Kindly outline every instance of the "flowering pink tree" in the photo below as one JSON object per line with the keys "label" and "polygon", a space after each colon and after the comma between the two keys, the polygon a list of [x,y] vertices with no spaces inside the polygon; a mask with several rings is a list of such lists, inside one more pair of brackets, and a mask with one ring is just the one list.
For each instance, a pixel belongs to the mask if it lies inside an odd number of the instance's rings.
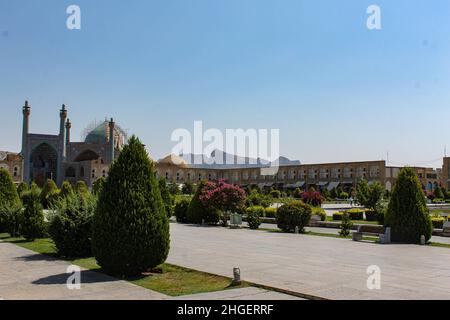
{"label": "flowering pink tree", "polygon": [[312,188],[310,190],[302,193],[301,195],[303,202],[309,204],[313,206],[320,206],[322,203],[324,199],[321,194],[320,192],[316,191]]}
{"label": "flowering pink tree", "polygon": [[226,183],[224,180],[219,180],[218,183],[211,182],[207,182],[202,190],[202,194],[199,197],[205,207],[213,208],[219,210],[223,213],[223,220],[225,224],[228,219],[229,213],[234,212],[238,212],[245,206],[246,194],[244,190],[238,186]]}

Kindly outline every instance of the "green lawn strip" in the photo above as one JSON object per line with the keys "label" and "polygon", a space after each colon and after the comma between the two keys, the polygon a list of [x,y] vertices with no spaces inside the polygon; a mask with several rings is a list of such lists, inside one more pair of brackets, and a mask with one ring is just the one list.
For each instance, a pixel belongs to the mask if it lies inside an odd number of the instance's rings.
{"label": "green lawn strip", "polygon": [[450,244],[444,243],[429,242],[428,245],[435,247],[450,248]]}
{"label": "green lawn strip", "polygon": [[[137,278],[130,278],[124,279],[134,284],[171,296],[178,296],[226,290],[231,289],[249,287],[249,283],[242,281],[240,286],[233,286],[230,278],[211,274],[165,263],[154,269],[159,271]],[[0,240],[11,243],[38,253],[51,256],[59,259],[56,252],[52,239],[37,239],[31,242],[21,238],[12,238],[5,234],[0,234]],[[93,256],[88,258],[68,259],[61,259],[90,270],[98,272],[103,272]]]}
{"label": "green lawn strip", "polygon": [[[352,220],[352,223],[355,224],[369,224],[378,225],[378,222],[376,221],[358,220]],[[330,216],[327,216],[326,221],[329,222],[335,222],[339,223],[341,221],[339,220],[332,220],[334,219]]]}
{"label": "green lawn strip", "polygon": [[[351,235],[344,237],[340,236],[339,234],[327,233],[308,231],[301,233],[302,235],[317,236],[345,239],[351,239],[352,237]],[[262,231],[277,233],[283,233],[283,231],[279,229],[271,228],[260,228],[257,230]],[[374,237],[363,237],[363,240],[368,241],[378,241],[378,238]]]}

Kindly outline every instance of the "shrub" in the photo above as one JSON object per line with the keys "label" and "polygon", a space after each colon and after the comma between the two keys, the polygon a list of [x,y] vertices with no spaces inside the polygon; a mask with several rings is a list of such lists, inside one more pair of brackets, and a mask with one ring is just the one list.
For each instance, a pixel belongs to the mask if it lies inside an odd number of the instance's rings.
{"label": "shrub", "polygon": [[169,221],[161,197],[154,167],[142,143],[133,135],[124,147],[116,160],[112,163],[103,189],[100,194],[93,222],[92,245],[93,253],[99,265],[108,273],[121,276],[128,275],[136,275],[155,267],[164,262],[168,255],[170,239],[169,234]]}
{"label": "shrub", "polygon": [[348,212],[344,212],[342,216],[342,221],[340,227],[339,235],[343,237],[347,237],[350,233],[351,227],[352,229],[353,224],[351,220],[350,214]]}
{"label": "shrub", "polygon": [[185,195],[190,195],[194,193],[194,187],[192,183],[188,181],[183,184],[181,192]]}
{"label": "shrub", "polygon": [[281,192],[278,190],[272,188],[270,192],[270,196],[273,198],[277,198],[275,199],[281,198]]}
{"label": "shrub", "polygon": [[39,238],[45,237],[45,226],[43,209],[41,203],[41,199],[39,189],[36,185],[33,184],[30,190],[24,193],[23,198],[24,205],[24,209],[23,213],[21,217],[20,228],[20,232],[23,237],[28,240],[33,240]]}
{"label": "shrub", "polygon": [[342,219],[342,217],[344,213],[342,212],[335,212],[334,214],[333,212],[332,219],[335,221],[341,221]]}
{"label": "shrub", "polygon": [[268,207],[264,209],[266,210],[265,211],[264,216],[268,218],[276,218],[277,216],[277,210],[276,208]]}
{"label": "shrub", "polygon": [[180,189],[177,183],[171,183],[168,188],[169,192],[172,196],[175,196],[180,194]]}
{"label": "shrub", "polygon": [[365,217],[367,221],[377,221],[377,211],[372,209],[368,209],[366,210],[365,211]]}
{"label": "shrub", "polygon": [[219,212],[213,208],[208,208],[200,199],[200,197],[203,193],[208,183],[204,181],[200,182],[194,195],[189,205],[187,213],[187,218],[190,223],[194,223],[198,224],[202,223],[202,219],[205,223],[216,224],[220,219]]}
{"label": "shrub", "polygon": [[301,199],[302,197],[302,190],[300,188],[296,188],[293,193],[293,197],[297,199]]}
{"label": "shrub", "polygon": [[253,213],[257,213],[259,217],[264,217],[265,215],[265,208],[261,206],[251,206],[253,207],[249,207],[245,209],[246,214]]}
{"label": "shrub", "polygon": [[17,190],[17,192],[20,198],[22,197],[23,193],[29,190],[29,187],[27,183],[23,182],[22,182],[18,185]]}
{"label": "shrub", "polygon": [[325,211],[325,210],[320,207],[313,207],[312,210],[312,215],[317,215],[321,217],[321,221],[326,221],[327,215]]}
{"label": "shrub", "polygon": [[383,198],[385,191],[382,185],[378,182],[374,182],[373,184],[369,185],[367,181],[363,179],[363,180],[359,181],[357,185],[356,199],[358,203],[368,209],[376,209],[377,205],[380,203]]}
{"label": "shrub", "polygon": [[60,194],[60,198],[63,198],[68,196],[73,193],[74,193],[74,191],[70,182],[66,180],[67,181],[64,181],[61,187]]}
{"label": "shrub", "polygon": [[364,210],[358,209],[351,209],[346,212],[349,214],[351,220],[363,220],[364,218]]}
{"label": "shrub", "polygon": [[[47,179],[40,193],[40,200],[42,205],[45,209],[49,208],[52,204],[59,196],[59,190],[55,182],[51,179]],[[35,189],[35,193],[36,191],[38,189]]]}
{"label": "shrub", "polygon": [[75,192],[81,195],[81,196],[85,196],[85,197],[89,196],[90,193],[88,188],[85,182],[81,180],[79,182],[78,180],[75,186]]}
{"label": "shrub", "polygon": [[0,203],[9,207],[12,207],[20,205],[20,201],[19,196],[17,190],[9,173],[6,169],[0,167]]}
{"label": "shrub", "polygon": [[262,206],[266,208],[270,206],[272,202],[270,197],[266,195],[261,194],[257,189],[252,189],[248,195],[247,197],[246,204],[248,206]]}
{"label": "shrub", "polygon": [[392,241],[410,243],[420,243],[421,234],[425,236],[426,242],[430,239],[432,231],[432,223],[426,205],[426,201],[418,178],[413,169],[409,168],[403,168],[400,172],[398,176],[392,192],[386,215],[386,226],[391,227]]}
{"label": "shrub", "polygon": [[339,196],[340,199],[347,199],[349,198],[349,194],[346,192],[341,192]]}
{"label": "shrub", "polygon": [[320,193],[314,190],[316,189],[312,188],[308,191],[302,193],[302,201],[312,206],[315,206],[320,207],[324,199],[323,198]]}
{"label": "shrub", "polygon": [[11,237],[16,237],[19,233],[20,224],[22,219],[22,206],[17,204],[12,205],[4,204],[0,204],[0,232],[5,232],[9,233]]}
{"label": "shrub", "polygon": [[299,231],[300,232],[304,232],[304,228],[309,222],[311,218],[312,211],[311,207],[299,201],[294,201],[283,205],[279,208],[277,212],[277,219],[278,227],[284,232],[290,232],[294,231],[297,226]]}
{"label": "shrub", "polygon": [[182,223],[187,223],[189,222],[187,213],[189,208],[190,202],[188,199],[182,199],[175,204],[174,212],[176,219],[177,222]]}
{"label": "shrub", "polygon": [[436,198],[439,199],[444,199],[445,197],[443,190],[440,186],[437,186],[434,191],[434,196],[436,200]]}
{"label": "shrub", "polygon": [[72,192],[55,202],[52,213],[49,218],[49,233],[54,242],[59,255],[67,257],[85,257],[91,255],[92,220],[96,207],[96,198],[92,195],[85,197],[77,193]]}
{"label": "shrub", "polygon": [[205,207],[213,211],[215,210],[221,213],[221,217],[224,227],[228,224],[229,213],[239,213],[243,211],[246,200],[246,194],[244,190],[237,186],[226,183],[224,180],[219,180],[218,184],[211,182],[207,182],[199,198]]}
{"label": "shrub", "polygon": [[434,228],[438,229],[442,229],[443,227],[443,225],[446,220],[444,217],[432,217],[431,220],[433,227]]}
{"label": "shrub", "polygon": [[165,179],[164,178],[160,178],[158,184],[159,182],[159,188],[163,202],[165,211],[167,216],[170,218],[172,215],[172,206],[173,202],[172,197],[170,193]]}
{"label": "shrub", "polygon": [[247,211],[247,222],[249,226],[249,228],[254,230],[258,229],[261,224],[261,218],[260,220],[261,214],[264,214],[264,208],[260,207],[254,207],[252,208],[248,208]]}
{"label": "shrub", "polygon": [[103,177],[101,177],[94,182],[92,192],[93,190],[93,194],[98,195],[100,194],[102,189],[103,189],[106,179]]}

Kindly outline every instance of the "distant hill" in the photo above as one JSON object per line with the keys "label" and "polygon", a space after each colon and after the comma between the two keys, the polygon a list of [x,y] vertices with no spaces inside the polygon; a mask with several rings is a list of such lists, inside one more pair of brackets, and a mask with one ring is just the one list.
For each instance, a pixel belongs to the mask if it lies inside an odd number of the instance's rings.
{"label": "distant hill", "polygon": [[[191,167],[200,168],[210,169],[227,168],[245,168],[268,167],[272,164],[267,160],[259,158],[256,159],[247,157],[243,157],[231,154],[218,150],[214,150],[210,156],[194,154],[190,154],[180,155]],[[286,157],[280,156],[278,159],[278,165],[288,166],[289,165],[299,165],[302,163],[298,160],[291,160]],[[276,160],[271,163],[275,164]]]}

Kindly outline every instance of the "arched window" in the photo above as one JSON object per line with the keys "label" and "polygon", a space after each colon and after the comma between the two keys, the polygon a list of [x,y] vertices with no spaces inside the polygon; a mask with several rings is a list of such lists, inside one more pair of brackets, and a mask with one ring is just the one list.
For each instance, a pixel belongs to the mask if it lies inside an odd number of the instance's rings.
{"label": "arched window", "polygon": [[106,170],[103,170],[102,173],[102,177],[104,177],[105,179],[106,175]]}
{"label": "arched window", "polygon": [[18,168],[19,167],[15,166],[13,172],[13,176],[16,177],[18,176]]}
{"label": "arched window", "polygon": [[94,169],[92,169],[92,178],[95,178],[96,174],[96,170]]}
{"label": "arched window", "polygon": [[82,165],[80,168],[80,177],[84,177],[85,171],[84,173],[84,168]]}

